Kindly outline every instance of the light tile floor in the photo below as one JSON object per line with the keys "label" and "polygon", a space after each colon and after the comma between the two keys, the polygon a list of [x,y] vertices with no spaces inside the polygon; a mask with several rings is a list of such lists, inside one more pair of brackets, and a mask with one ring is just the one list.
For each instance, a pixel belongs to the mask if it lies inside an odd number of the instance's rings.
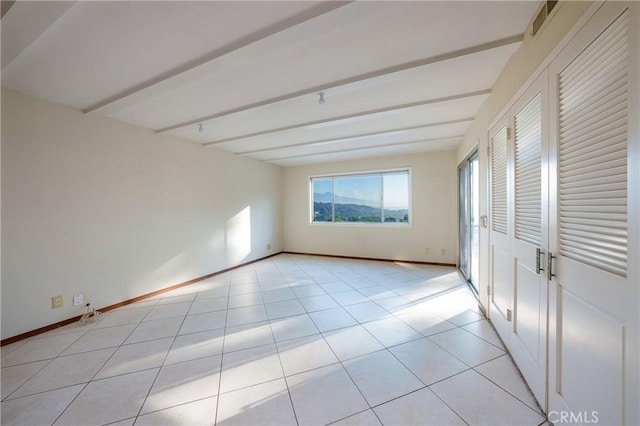
{"label": "light tile floor", "polygon": [[142,425],[326,425],[419,425],[540,425],[546,420],[489,323],[480,315],[475,299],[454,268],[283,254],[105,314],[101,322],[90,325],[73,324],[2,348],[2,425],[86,425],[93,424]]}

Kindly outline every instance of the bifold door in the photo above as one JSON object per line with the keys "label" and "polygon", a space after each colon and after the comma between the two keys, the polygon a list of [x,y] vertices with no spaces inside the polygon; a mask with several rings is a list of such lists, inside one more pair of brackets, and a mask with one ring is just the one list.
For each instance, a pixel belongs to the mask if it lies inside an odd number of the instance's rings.
{"label": "bifold door", "polygon": [[540,404],[554,424],[640,425],[640,139],[640,2],[607,2],[594,4],[588,13],[589,17],[540,75],[489,132],[490,156],[490,317]]}
{"label": "bifold door", "polygon": [[491,245],[492,273],[490,316],[501,337],[511,353],[541,406],[546,405],[546,362],[548,286],[543,264],[547,243],[547,180],[546,175],[547,145],[543,133],[546,129],[547,74],[543,73],[520,98],[490,133],[492,208]]}
{"label": "bifold door", "polygon": [[553,264],[550,298],[550,392],[549,409],[551,421],[562,416],[574,423],[623,424],[640,424],[639,403],[638,313],[640,309],[638,271],[640,260],[638,249],[639,194],[638,87],[638,3],[609,2],[603,5],[550,66],[553,99],[551,117],[556,132],[552,134],[552,164],[557,166],[551,184],[555,196],[549,229]]}

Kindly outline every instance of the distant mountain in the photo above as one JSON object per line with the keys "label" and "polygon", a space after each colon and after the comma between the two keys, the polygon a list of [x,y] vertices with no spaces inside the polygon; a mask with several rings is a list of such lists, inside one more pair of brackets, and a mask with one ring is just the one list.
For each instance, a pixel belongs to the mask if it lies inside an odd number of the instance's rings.
{"label": "distant mountain", "polygon": [[[346,204],[362,205],[366,206],[375,207],[381,203],[378,201],[374,201],[357,199],[348,197],[339,196],[335,196],[335,203]],[[326,192],[324,193],[314,193],[314,201],[317,202],[330,203],[333,201],[331,192]]]}
{"label": "distant mountain", "polygon": [[[335,200],[336,204],[345,204],[360,205],[378,208],[380,201],[363,200],[349,197],[339,196],[335,196]],[[314,193],[314,202],[329,203],[333,202],[331,192],[327,192],[323,193]],[[387,206],[392,210],[402,210],[406,212],[406,209],[398,208],[398,206]]]}
{"label": "distant mountain", "polygon": [[[381,222],[381,209],[359,204],[340,204],[336,203],[335,208],[335,222]],[[314,213],[315,221],[324,222],[328,222],[332,220],[332,206],[331,202],[314,202]],[[384,211],[385,222],[408,222],[408,209],[402,209],[396,210],[386,209]]]}

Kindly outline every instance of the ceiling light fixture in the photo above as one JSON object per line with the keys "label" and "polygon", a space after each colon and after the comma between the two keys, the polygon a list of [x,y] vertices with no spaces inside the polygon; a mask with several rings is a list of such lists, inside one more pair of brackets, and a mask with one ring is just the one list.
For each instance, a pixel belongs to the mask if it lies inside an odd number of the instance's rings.
{"label": "ceiling light fixture", "polygon": [[318,101],[320,105],[323,105],[325,102],[324,96],[324,92],[319,92],[318,95],[319,95],[319,99]]}
{"label": "ceiling light fixture", "polygon": [[200,134],[204,133],[204,127],[202,123],[199,123],[198,126],[198,131]]}

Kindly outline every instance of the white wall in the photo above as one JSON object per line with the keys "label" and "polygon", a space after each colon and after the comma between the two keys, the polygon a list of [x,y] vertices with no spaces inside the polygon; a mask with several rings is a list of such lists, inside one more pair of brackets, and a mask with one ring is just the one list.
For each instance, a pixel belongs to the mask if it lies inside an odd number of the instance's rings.
{"label": "white wall", "polygon": [[[545,59],[591,5],[591,1],[576,2],[572,1],[558,2],[556,8],[544,24],[543,28],[534,38],[528,30],[522,44],[509,60],[496,81],[490,95],[485,101],[476,115],[475,119],[457,150],[457,160],[458,164],[477,149],[479,153],[480,185],[480,215],[488,215],[489,210],[488,197],[488,158],[487,154],[489,126],[514,97]],[[488,307],[487,290],[489,278],[489,245],[488,232],[487,228],[481,228],[480,237],[480,267],[479,290],[480,301],[483,306]]]}
{"label": "white wall", "polygon": [[[95,307],[106,306],[273,253],[281,251],[281,169],[276,167],[115,121],[103,119],[14,93],[2,90],[2,339],[77,315],[83,311],[71,306],[73,293],[84,292]],[[51,296],[64,294],[65,308],[51,310]]]}
{"label": "white wall", "polygon": [[[456,264],[457,212],[457,176],[454,151],[446,151],[333,163],[283,168],[283,225],[285,250],[295,252],[434,262]],[[408,227],[365,225],[309,224],[310,195],[309,190],[309,176],[319,174],[390,169],[402,167],[412,167],[412,226]],[[444,256],[439,253],[441,249],[447,250]],[[425,256],[425,248],[429,248],[429,254]]]}

